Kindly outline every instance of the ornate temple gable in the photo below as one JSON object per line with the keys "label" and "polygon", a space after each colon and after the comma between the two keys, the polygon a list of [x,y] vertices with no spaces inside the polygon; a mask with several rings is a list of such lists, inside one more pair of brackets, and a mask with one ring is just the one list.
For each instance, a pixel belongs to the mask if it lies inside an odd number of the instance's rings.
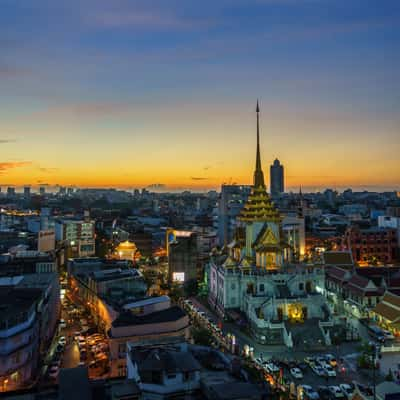
{"label": "ornate temple gable", "polygon": [[255,248],[261,245],[274,245],[276,246],[280,244],[279,240],[268,225],[269,224],[265,224],[265,225],[260,232],[258,236],[254,242],[253,245]]}

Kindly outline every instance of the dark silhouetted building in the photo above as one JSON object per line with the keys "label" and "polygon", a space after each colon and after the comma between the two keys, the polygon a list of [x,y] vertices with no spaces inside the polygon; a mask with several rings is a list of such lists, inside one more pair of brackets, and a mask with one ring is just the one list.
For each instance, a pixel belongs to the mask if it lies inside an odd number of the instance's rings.
{"label": "dark silhouetted building", "polygon": [[270,188],[271,196],[275,197],[278,196],[284,192],[284,169],[283,165],[281,165],[279,160],[275,159],[274,163],[271,165],[270,170]]}
{"label": "dark silhouetted building", "polygon": [[169,282],[175,282],[184,284],[190,281],[197,281],[198,252],[197,249],[197,236],[194,232],[188,231],[181,231],[170,229],[167,232],[167,251],[169,267]]}

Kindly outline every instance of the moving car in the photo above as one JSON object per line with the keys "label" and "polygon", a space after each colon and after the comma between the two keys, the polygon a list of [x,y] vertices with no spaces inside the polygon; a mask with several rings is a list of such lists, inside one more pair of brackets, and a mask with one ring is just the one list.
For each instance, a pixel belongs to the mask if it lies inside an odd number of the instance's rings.
{"label": "moving car", "polygon": [[66,338],[65,336],[61,336],[58,341],[59,344],[63,346],[67,345],[66,344]]}
{"label": "moving car", "polygon": [[290,369],[290,372],[293,377],[297,379],[301,379],[303,378],[303,374],[299,368],[295,367],[294,367]]}

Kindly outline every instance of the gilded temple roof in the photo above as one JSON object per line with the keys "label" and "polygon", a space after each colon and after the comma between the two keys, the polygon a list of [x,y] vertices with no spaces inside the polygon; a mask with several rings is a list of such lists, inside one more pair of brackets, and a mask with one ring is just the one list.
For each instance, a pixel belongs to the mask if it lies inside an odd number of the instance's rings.
{"label": "gilded temple roof", "polygon": [[280,213],[274,205],[264,186],[257,187],[253,187],[245,205],[239,215],[239,220],[245,222],[271,222],[280,223],[282,219]]}

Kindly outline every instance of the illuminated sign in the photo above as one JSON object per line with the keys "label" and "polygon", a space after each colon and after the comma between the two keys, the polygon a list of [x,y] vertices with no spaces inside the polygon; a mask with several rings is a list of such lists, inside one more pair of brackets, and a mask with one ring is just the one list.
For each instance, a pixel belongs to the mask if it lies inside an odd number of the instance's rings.
{"label": "illuminated sign", "polygon": [[184,282],[185,280],[185,273],[183,272],[173,272],[173,281],[176,282]]}

